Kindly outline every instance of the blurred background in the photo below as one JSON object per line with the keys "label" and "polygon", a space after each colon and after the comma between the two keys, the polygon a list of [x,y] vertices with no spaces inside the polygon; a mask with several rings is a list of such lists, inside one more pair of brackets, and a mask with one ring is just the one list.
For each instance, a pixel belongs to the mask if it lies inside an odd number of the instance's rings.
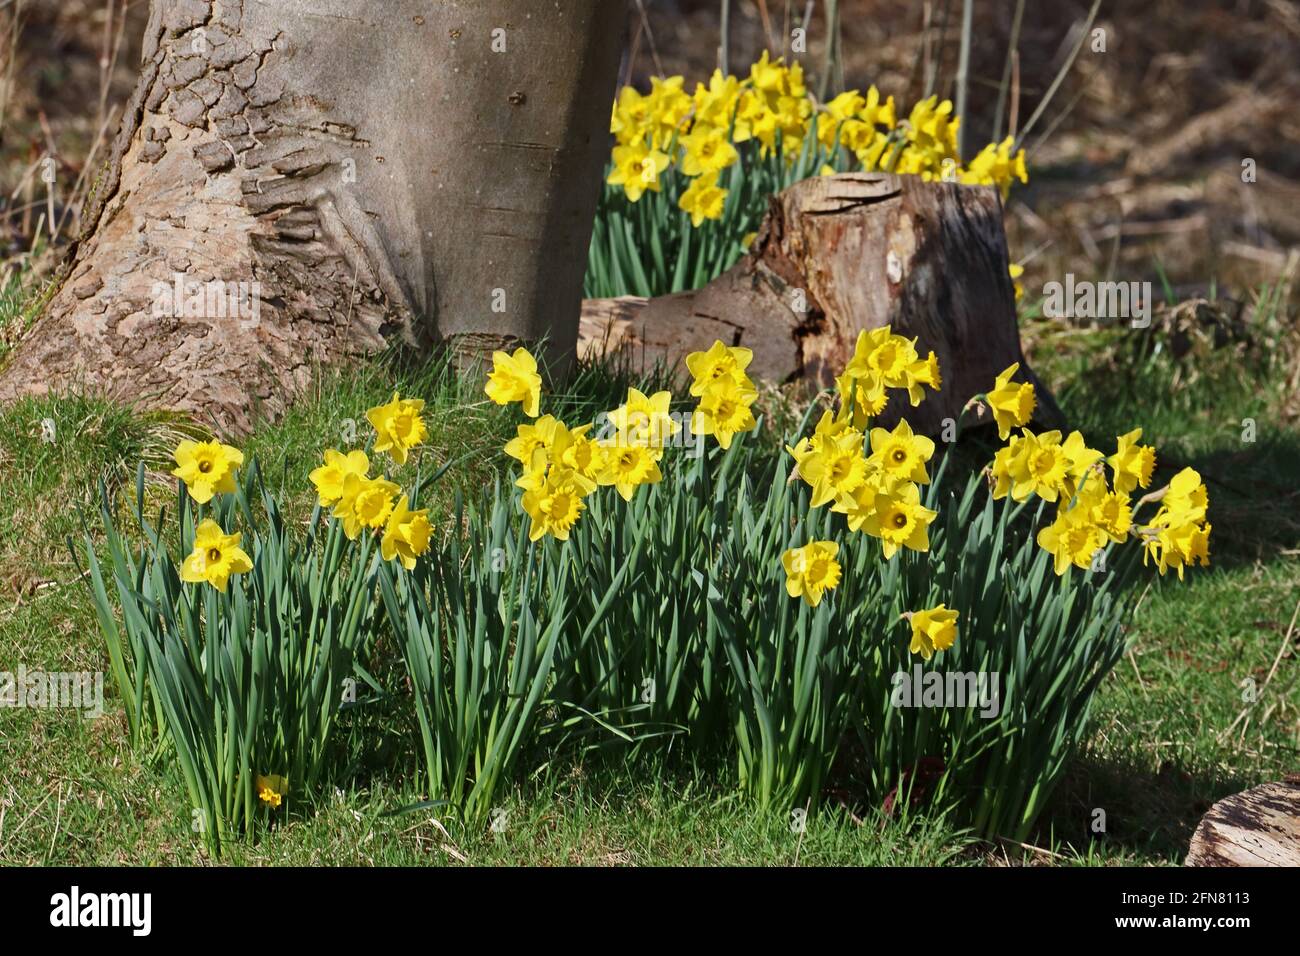
{"label": "blurred background", "polygon": [[[1079,44],[1093,4],[1084,0],[976,0],[972,9],[965,127],[968,154],[992,138],[1001,99],[1003,129],[1023,131],[1039,111],[1026,138],[1031,183],[1014,189],[1006,212],[1012,260],[1023,263],[1028,312],[1045,282],[1065,275],[1161,281],[1170,297],[1232,296],[1265,282],[1285,284],[1288,296],[1300,246],[1300,119],[1293,107],[1300,87],[1300,6],[1287,0],[1104,0]],[[0,243],[6,297],[49,275],[78,231],[78,208],[112,140],[133,83],[148,4],[143,0],[0,0]],[[954,99],[962,33],[963,0],[629,0],[623,80],[645,89],[652,74],[683,74],[689,90],[718,64],[724,14],[729,68],[742,76],[764,49],[802,60],[816,91],[827,64],[828,16],[838,13],[840,40],[828,89],[863,88],[871,84],[897,99],[901,112],[930,90]],[[40,173],[49,159],[57,166],[57,183],[74,185],[48,196]],[[806,53],[791,53],[792,35],[805,27]],[[1242,161],[1253,158],[1256,182],[1242,183]]]}

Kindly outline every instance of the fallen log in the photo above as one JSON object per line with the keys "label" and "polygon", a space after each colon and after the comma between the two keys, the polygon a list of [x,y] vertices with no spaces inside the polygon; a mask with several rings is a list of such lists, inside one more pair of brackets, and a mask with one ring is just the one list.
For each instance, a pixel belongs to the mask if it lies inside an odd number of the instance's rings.
{"label": "fallen log", "polygon": [[828,388],[850,357],[860,331],[889,324],[899,334],[917,338],[919,350],[937,352],[944,386],[913,410],[896,394],[882,418],[884,425],[904,412],[914,429],[939,434],[946,418],[956,419],[967,400],[991,387],[997,374],[1016,361],[1039,390],[1039,422],[1056,427],[1063,417],[1051,396],[1028,368],[1021,350],[999,196],[996,190],[880,173],[847,173],[803,180],[772,199],[769,211],[747,255],[722,275],[698,290],[648,299],[631,297],[585,301],[579,328],[579,356],[615,355],[642,369],[659,361],[675,368],[686,353],[707,348],[715,339],[754,350],[750,373],[773,382],[807,381]]}
{"label": "fallen log", "polygon": [[1186,866],[1212,867],[1223,866],[1300,866],[1300,775],[1290,775],[1284,781],[1265,784],[1226,798],[1213,805],[1200,822],[1193,836],[1185,862]]}

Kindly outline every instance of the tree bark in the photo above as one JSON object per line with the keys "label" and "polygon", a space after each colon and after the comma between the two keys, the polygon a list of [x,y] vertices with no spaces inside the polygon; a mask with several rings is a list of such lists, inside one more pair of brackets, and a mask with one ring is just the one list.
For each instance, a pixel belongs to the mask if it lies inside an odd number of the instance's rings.
{"label": "tree bark", "polygon": [[1300,866],[1300,774],[1288,776],[1284,781],[1265,784],[1221,800],[1205,814],[1192,837],[1185,866]]}
{"label": "tree bark", "polygon": [[991,388],[997,375],[1014,362],[1039,387],[1039,421],[1058,425],[1062,417],[1053,399],[1029,371],[1020,346],[999,195],[996,190],[878,173],[849,173],[801,181],[775,197],[749,253],[723,275],[699,290],[651,299],[628,297],[584,302],[579,345],[580,355],[618,354],[641,366],[660,361],[677,368],[684,353],[707,348],[715,339],[753,349],[752,373],[777,383],[802,379],[829,388],[852,354],[860,331],[890,324],[898,334],[918,338],[918,348],[937,352],[944,385],[914,409],[895,394],[880,421],[888,425],[904,414],[915,429],[940,434],[944,419],[956,419],[970,398]]}
{"label": "tree bark", "polygon": [[[572,354],[591,225],[606,151],[605,132],[618,64],[622,3],[576,0],[541,7],[526,0],[381,0],[152,0],[139,81],[110,160],[95,189],[63,283],[40,320],[0,370],[0,399],[72,386],[200,413],[221,428],[247,428],[258,411],[274,416],[309,381],[315,366],[396,345],[425,350],[442,341],[470,355],[517,340],[548,339],[555,357]],[[205,291],[207,307],[173,308]]]}

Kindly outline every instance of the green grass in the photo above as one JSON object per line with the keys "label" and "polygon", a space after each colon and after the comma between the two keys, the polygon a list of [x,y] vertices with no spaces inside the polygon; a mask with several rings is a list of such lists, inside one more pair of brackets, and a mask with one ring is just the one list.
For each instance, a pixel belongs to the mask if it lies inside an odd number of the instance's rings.
{"label": "green grass", "polygon": [[[761,814],[740,799],[727,773],[638,760],[535,767],[510,790],[500,830],[467,831],[420,803],[415,735],[396,663],[379,675],[391,693],[347,714],[340,728],[340,757],[352,767],[350,783],[308,814],[292,817],[254,847],[236,846],[223,862],[254,864],[920,864],[1017,862],[1065,864],[1179,864],[1199,814],[1224,795],[1295,769],[1300,748],[1300,637],[1287,631],[1300,599],[1300,513],[1292,479],[1300,462],[1300,442],[1287,418],[1295,353],[1260,347],[1196,358],[1196,382],[1177,361],[1119,359],[1091,336],[1041,341],[1030,358],[1053,386],[1070,420],[1102,448],[1118,433],[1141,423],[1161,452],[1161,478],[1187,463],[1201,470],[1210,487],[1215,565],[1190,572],[1186,582],[1152,577],[1132,626],[1130,652],[1100,689],[1089,742],[1056,795],[1031,848],[976,843],[933,814],[888,821],[843,793],[799,833],[788,816]],[[26,400],[0,411],[0,669],[107,670],[87,591],[63,540],[81,529],[78,508],[90,502],[98,481],[124,482],[143,458],[159,504],[172,494],[165,455],[189,426],[171,415],[143,414],[88,398]],[[174,768],[132,752],[109,686],[108,715],[94,722],[60,710],[0,709],[0,864],[187,864],[204,860],[181,780]],[[513,420],[443,368],[403,369],[379,362],[347,373],[327,373],[285,419],[242,442],[306,518],[312,500],[306,476],[325,444],[345,445],[345,418],[364,431],[364,409],[389,397],[394,386],[427,399],[432,442],[408,467],[423,472],[455,462],[429,502],[437,515],[457,488],[471,491],[505,472],[499,450]],[[550,405],[565,419],[582,420],[617,403],[627,376],[597,367],[572,378]],[[1256,441],[1242,442],[1242,418],[1257,421]],[[1242,701],[1245,680],[1254,680],[1256,702]],[[55,442],[43,440],[41,421],[55,424]],[[1091,830],[1098,810],[1105,812],[1105,832]]]}

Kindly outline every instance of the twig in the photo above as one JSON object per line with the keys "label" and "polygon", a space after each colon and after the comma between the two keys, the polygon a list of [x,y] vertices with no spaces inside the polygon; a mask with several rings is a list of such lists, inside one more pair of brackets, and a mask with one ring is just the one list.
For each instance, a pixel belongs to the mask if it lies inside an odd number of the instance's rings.
{"label": "twig", "polygon": [[1002,126],[1010,88],[1013,60],[1017,55],[1020,30],[1026,0],[1017,0],[1017,5],[1012,24],[995,113],[994,122],[994,141],[999,142],[1002,137]]}
{"label": "twig", "polygon": [[1297,618],[1300,614],[1300,601],[1298,601],[1294,612],[1280,647],[1261,689],[1266,689],[1271,681],[1288,647],[1296,626]]}
{"label": "twig", "polygon": [[1129,660],[1133,668],[1141,690],[1145,696],[1149,697],[1149,693],[1141,674],[1134,654],[1131,647],[1126,655]]}
{"label": "twig", "polygon": [[964,141],[967,128],[966,111],[969,82],[969,68],[971,35],[973,27],[973,0],[963,0],[962,21],[957,78],[957,92],[956,113],[963,121],[957,129],[957,154],[959,163],[964,155]]}
{"label": "twig", "polygon": [[827,0],[825,7],[825,16],[827,27],[827,45],[822,77],[819,85],[818,98],[823,104],[827,101],[833,73],[837,70],[840,55],[839,46],[839,0]]}
{"label": "twig", "polygon": [[1095,0],[1079,32],[1079,38],[1071,52],[1040,102],[1015,141],[1014,148],[1018,148],[1052,100],[1081,51],[1101,4],[1101,0]]}
{"label": "twig", "polygon": [[62,797],[62,785],[60,781],[59,786],[58,796],[56,800],[56,818],[55,825],[46,859],[47,866],[53,856],[54,851],[61,823]]}
{"label": "twig", "polygon": [[653,32],[642,0],[635,0],[647,39],[657,74],[661,79],[665,75],[655,42]]}
{"label": "twig", "polygon": [[720,17],[720,39],[718,51],[718,65],[724,77],[730,74],[729,67],[730,2],[730,0],[721,0]]}
{"label": "twig", "polygon": [[1005,837],[997,837],[998,841],[1004,843],[1016,846],[1029,851],[1047,856],[1054,859],[1066,859],[1063,855],[1043,848]]}
{"label": "twig", "polygon": [[772,26],[766,0],[757,0],[760,17],[767,41],[767,47],[769,51],[775,53],[775,39],[772,33]]}

